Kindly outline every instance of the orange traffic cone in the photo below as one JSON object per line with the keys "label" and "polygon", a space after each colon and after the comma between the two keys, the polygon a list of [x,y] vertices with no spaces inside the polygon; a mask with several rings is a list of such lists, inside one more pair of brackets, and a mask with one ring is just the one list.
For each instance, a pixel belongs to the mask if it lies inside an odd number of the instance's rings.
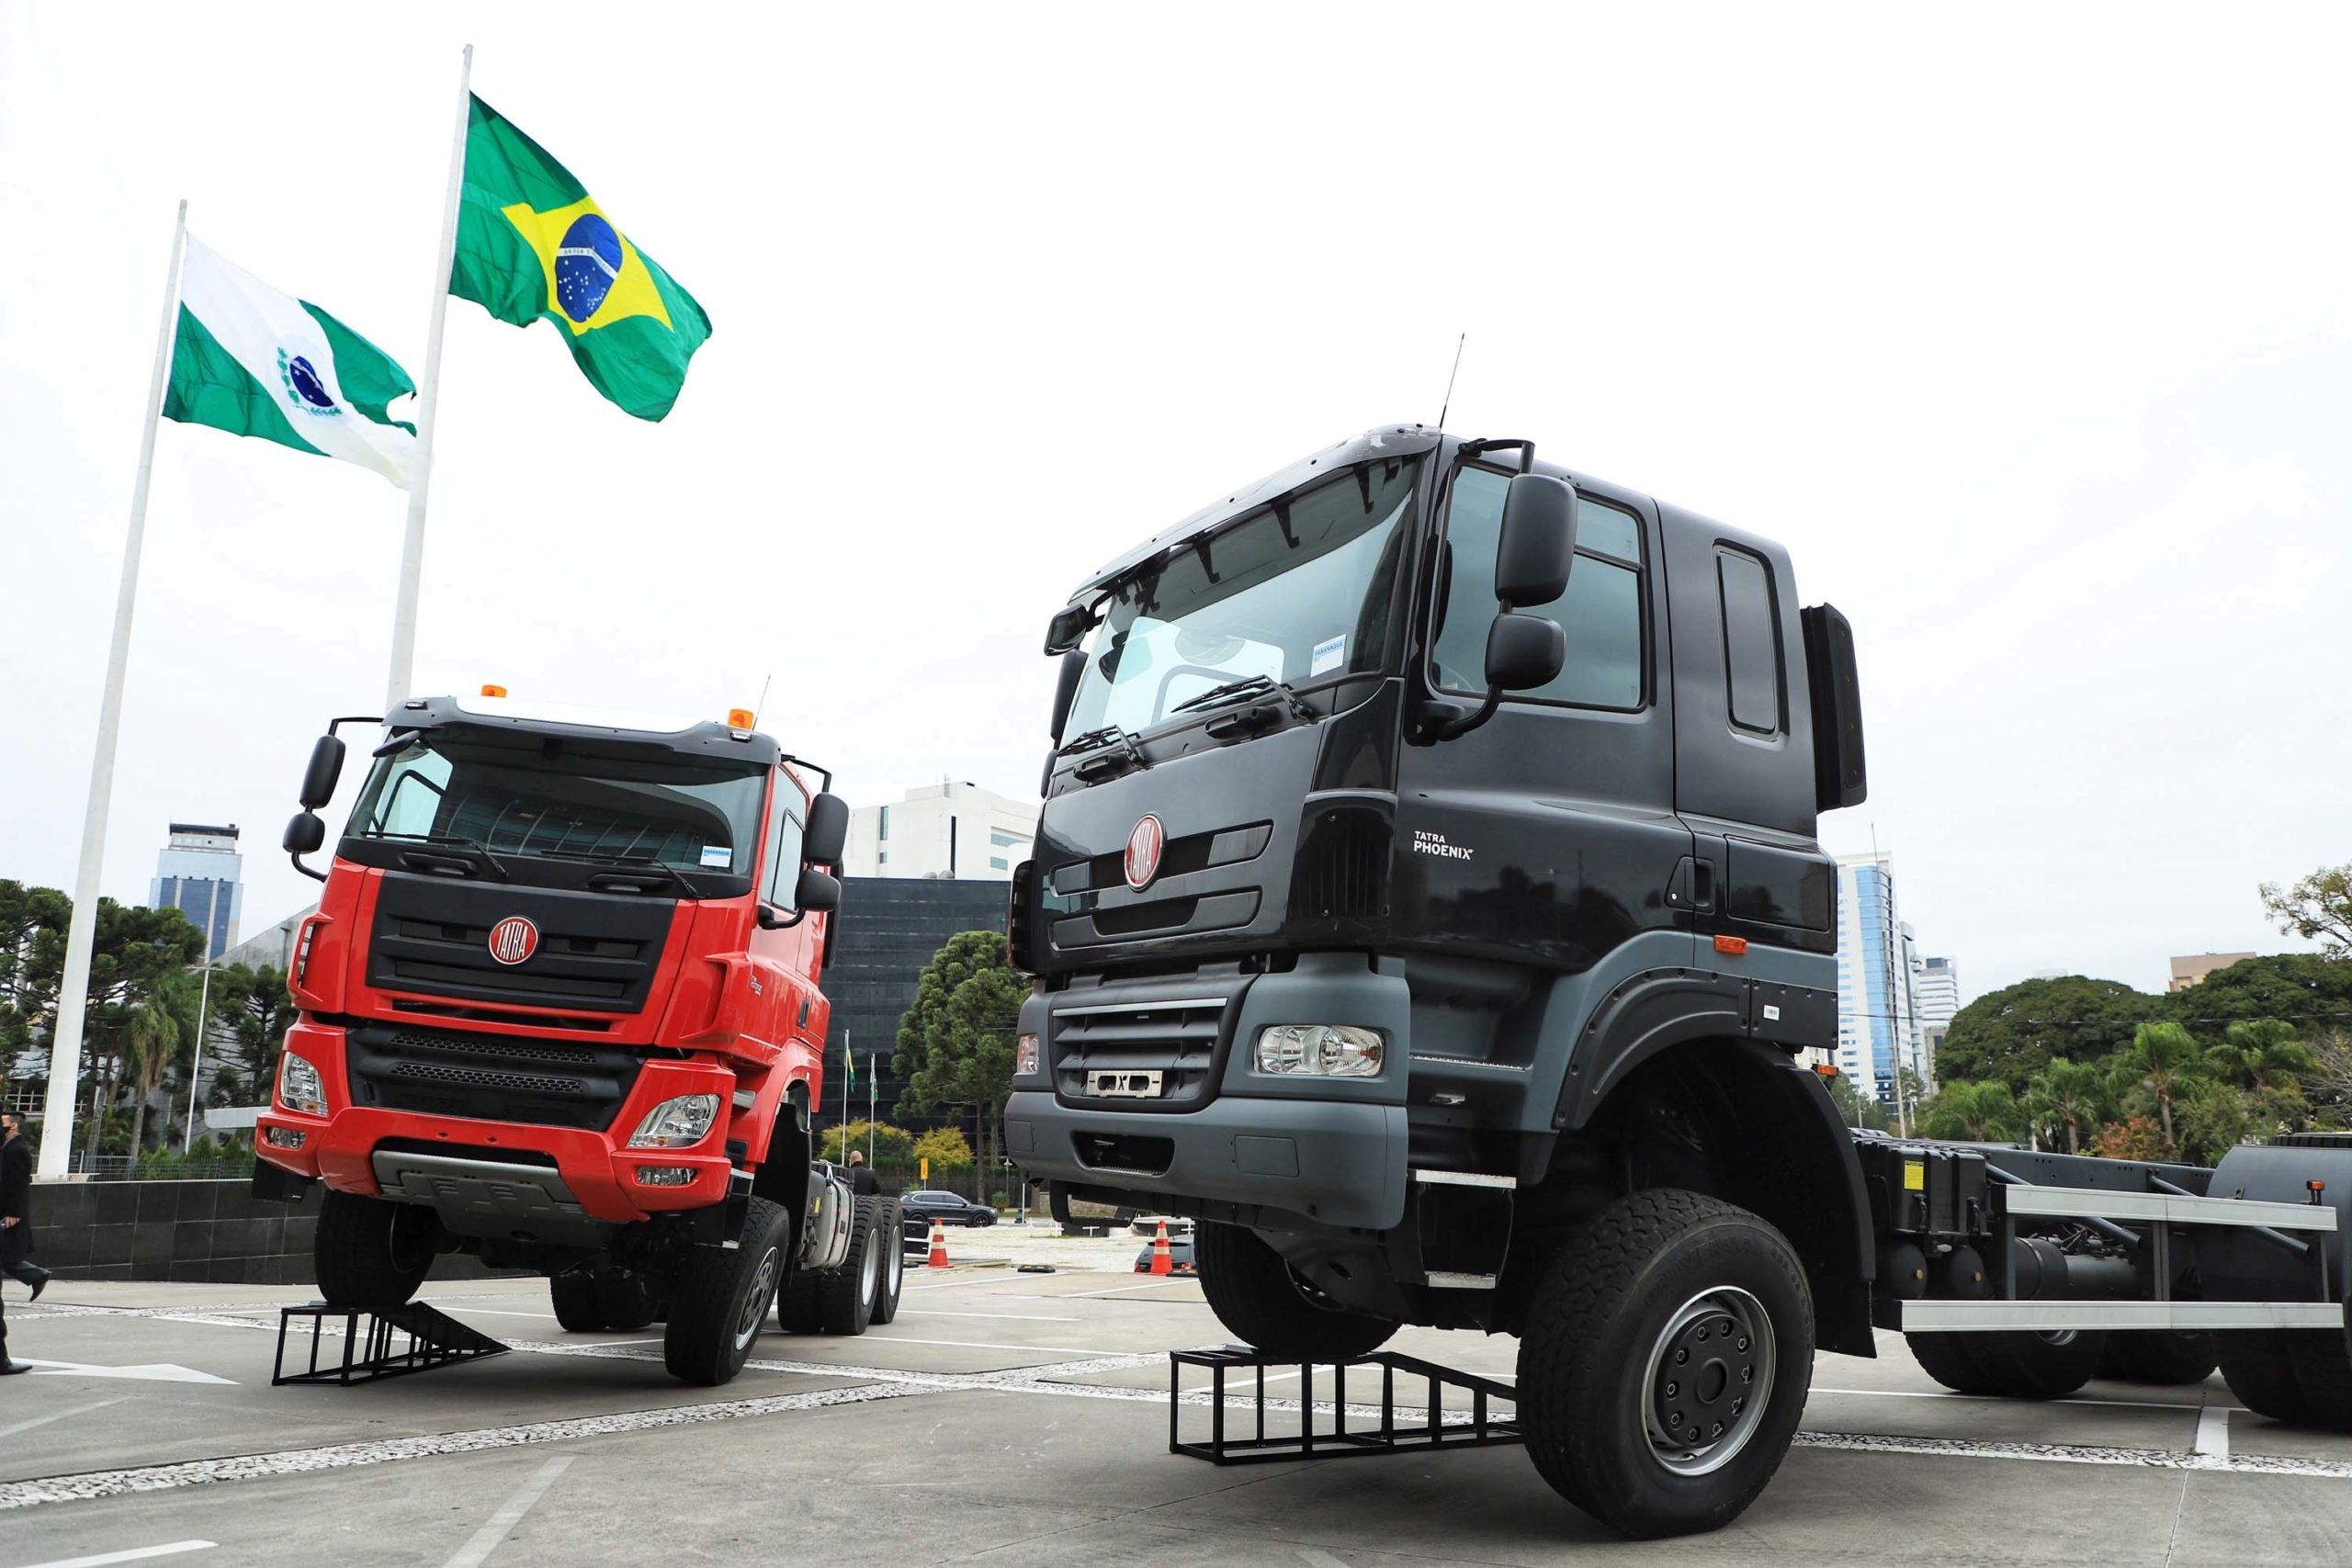
{"label": "orange traffic cone", "polygon": [[937,1269],[944,1269],[950,1266],[946,1251],[943,1224],[935,1216],[931,1231],[928,1267]]}
{"label": "orange traffic cone", "polygon": [[1171,1273],[1172,1264],[1167,1224],[1164,1219],[1159,1223],[1148,1272],[1155,1276],[1166,1276]]}

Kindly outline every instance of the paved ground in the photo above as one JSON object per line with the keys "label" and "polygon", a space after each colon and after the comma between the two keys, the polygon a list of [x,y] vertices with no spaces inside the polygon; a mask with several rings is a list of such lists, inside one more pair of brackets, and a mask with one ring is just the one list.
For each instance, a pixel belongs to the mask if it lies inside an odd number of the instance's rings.
{"label": "paved ground", "polygon": [[[1546,1563],[1598,1550],[1629,1561],[1817,1563],[2313,1564],[2352,1562],[2352,1440],[2290,1431],[2233,1407],[2218,1379],[2200,1391],[2095,1384],[2079,1399],[2035,1407],[1943,1394],[1886,1335],[1880,1361],[1821,1358],[1802,1438],[1772,1486],[1733,1529],[1704,1539],[1628,1546],[1558,1500],[1510,1449],[1226,1469],[1167,1453],[1166,1350],[1225,1338],[1193,1282],[1136,1280],[1134,1237],[1075,1246],[1005,1231],[950,1234],[958,1257],[1055,1257],[1066,1266],[1049,1277],[978,1267],[910,1275],[902,1316],[860,1339],[768,1337],[744,1376],[724,1390],[687,1390],[666,1378],[651,1335],[565,1336],[535,1280],[429,1286],[441,1308],[515,1347],[514,1354],[369,1387],[270,1387],[277,1307],[304,1292],[196,1286],[57,1284],[33,1307],[8,1285],[12,1349],[56,1365],[0,1385],[0,1566],[146,1560],[146,1550],[191,1543],[163,1561],[220,1563],[574,1564],[648,1561],[717,1562],[1279,1563],[1299,1568],[1433,1562]],[[1513,1342],[1408,1330],[1396,1347],[1482,1372],[1509,1373]],[[1183,1409],[1188,1435],[1206,1428],[1203,1399]]]}

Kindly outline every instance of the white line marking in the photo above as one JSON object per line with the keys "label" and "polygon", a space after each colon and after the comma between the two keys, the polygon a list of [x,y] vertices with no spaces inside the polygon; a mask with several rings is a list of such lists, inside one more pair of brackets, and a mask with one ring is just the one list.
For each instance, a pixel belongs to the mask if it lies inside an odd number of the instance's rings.
{"label": "white line marking", "polygon": [[1074,1298],[1094,1298],[1116,1295],[1136,1292],[1163,1289],[1175,1285],[1196,1282],[1192,1279],[1184,1277],[1171,1277],[1144,1283],[1112,1289],[1090,1291],[1071,1293]]}
{"label": "white line marking", "polygon": [[1127,1353],[1098,1348],[1081,1348],[986,1342],[956,1341],[910,1337],[893,1334],[872,1336],[877,1343],[917,1345],[934,1347],[980,1348],[995,1350],[1035,1351],[1093,1357],[1120,1356]]}
{"label": "white line marking", "polygon": [[1936,1456],[2031,1461],[2249,1474],[2290,1474],[2338,1480],[2352,1479],[2352,1462],[2287,1456],[2251,1455],[2227,1459],[2175,1450],[1912,1438],[1801,1430],[1794,1439],[1796,1446],[1852,1451],[1897,1452]]}
{"label": "white line marking", "polygon": [[2225,1405],[2211,1405],[2203,1409],[2199,1415],[2193,1448],[2195,1453],[2223,1461],[2230,1459],[2229,1419],[2232,1407]]}
{"label": "white line marking", "polygon": [[571,1456],[560,1456],[549,1460],[448,1560],[444,1568],[478,1568],[508,1536],[571,1462]]}
{"label": "white line marking", "polygon": [[1342,1561],[1328,1552],[1314,1549],[1303,1549],[1297,1553],[1301,1560],[1312,1568],[1349,1568]]}
{"label": "white line marking", "polygon": [[33,1564],[30,1568],[98,1568],[102,1565],[122,1563],[201,1550],[212,1549],[218,1544],[208,1540],[189,1540],[146,1548],[133,1549]]}
{"label": "white line marking", "polygon": [[120,1396],[63,1410],[54,1411],[6,1427],[0,1427],[0,1438],[15,1436],[51,1422],[70,1417],[124,1402],[129,1396]]}
{"label": "white line marking", "polygon": [[[1912,1390],[1860,1389],[1814,1385],[1812,1394],[1969,1401],[2016,1405],[2017,1401],[2007,1396],[1965,1394],[1947,1390],[1916,1391]],[[2161,1402],[2073,1397],[2034,1402],[2042,1404],[2070,1404],[2109,1408],[2168,1410],[2187,1414],[2200,1409],[2198,1404],[2177,1401]]]}
{"label": "white line marking", "polygon": [[1007,1272],[984,1278],[906,1285],[904,1289],[910,1291],[930,1291],[992,1285],[1024,1280],[1034,1281],[1038,1276]]}
{"label": "white line marking", "polygon": [[1009,1321],[1049,1322],[1075,1322],[1081,1321],[1078,1316],[1066,1314],[1023,1314],[915,1309],[906,1309],[899,1315],[967,1318]]}
{"label": "white line marking", "polygon": [[550,1313],[529,1312],[508,1309],[493,1309],[474,1307],[461,1303],[451,1303],[460,1310],[484,1315],[501,1315],[533,1318],[549,1321],[559,1321],[555,1314]]}
{"label": "white line marking", "polygon": [[20,1358],[21,1363],[37,1369],[35,1374],[235,1386],[233,1381],[174,1364],[158,1363],[112,1366],[26,1358]]}

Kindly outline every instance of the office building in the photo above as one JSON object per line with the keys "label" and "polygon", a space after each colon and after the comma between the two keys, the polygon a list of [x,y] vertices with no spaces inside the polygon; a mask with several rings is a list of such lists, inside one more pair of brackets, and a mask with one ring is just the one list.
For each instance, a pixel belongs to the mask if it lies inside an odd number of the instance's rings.
{"label": "office building", "polygon": [[2252,953],[2227,953],[2170,957],[2167,993],[2177,993],[2196,985],[2212,974],[2256,955]]}
{"label": "office building", "polygon": [[944,783],[910,791],[901,802],[853,808],[842,870],[851,878],[1009,880],[1013,867],[1029,854],[1039,814],[1039,803],[1008,798],[967,782]]}
{"label": "office building", "polygon": [[844,1049],[856,1055],[858,1080],[849,1106],[848,1121],[863,1120],[867,1113],[869,1073],[882,1120],[922,1127],[957,1120],[953,1109],[933,1117],[899,1118],[893,1108],[906,1083],[891,1067],[899,1025],[915,997],[921,972],[950,937],[966,931],[1003,931],[1009,891],[1002,879],[852,877],[844,881],[839,940],[821,983],[831,1004],[825,1066],[825,1102],[818,1109],[817,1124],[828,1128],[842,1122]]}
{"label": "office building", "polygon": [[171,823],[166,847],[160,852],[148,902],[149,908],[177,908],[207,935],[206,958],[213,961],[237,943],[242,906],[242,857],[238,851],[239,829],[234,824],[223,827],[187,823]]}
{"label": "office building", "polygon": [[1962,1006],[1955,963],[1948,957],[1923,956],[1913,978],[1917,1014],[1923,1030],[1941,1030],[1949,1024]]}
{"label": "office building", "polygon": [[1839,857],[1838,874],[1839,1016],[1836,1066],[1859,1088],[1892,1108],[1896,1104],[1899,1068],[1908,1067],[1926,1083],[1927,1077],[1913,970],[1916,936],[1899,918],[1890,855],[1882,852]]}

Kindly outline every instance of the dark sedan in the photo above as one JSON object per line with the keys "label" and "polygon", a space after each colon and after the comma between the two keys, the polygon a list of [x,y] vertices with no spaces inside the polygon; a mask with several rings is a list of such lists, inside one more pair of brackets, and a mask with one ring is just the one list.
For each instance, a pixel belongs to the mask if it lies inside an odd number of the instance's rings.
{"label": "dark sedan", "polygon": [[926,1229],[934,1218],[946,1225],[984,1226],[996,1224],[998,1218],[995,1209],[970,1201],[950,1191],[919,1190],[905,1193],[900,1200],[904,1218],[910,1227],[918,1222]]}

